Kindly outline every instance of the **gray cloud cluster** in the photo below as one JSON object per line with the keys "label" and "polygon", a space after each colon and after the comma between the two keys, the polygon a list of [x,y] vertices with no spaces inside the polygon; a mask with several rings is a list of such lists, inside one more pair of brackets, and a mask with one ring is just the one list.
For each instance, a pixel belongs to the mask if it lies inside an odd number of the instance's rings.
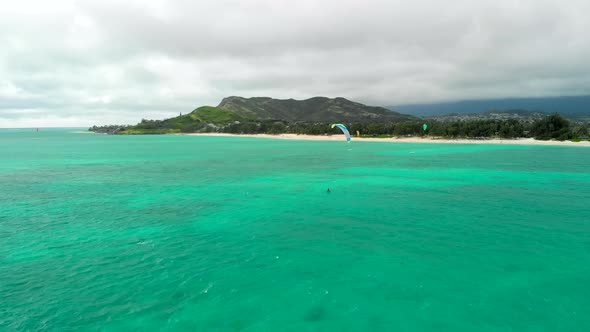
{"label": "gray cloud cluster", "polygon": [[37,126],[71,126],[116,123],[134,123],[143,118],[169,117],[201,105],[214,105],[227,95],[305,98],[319,95],[344,97],[374,105],[385,105],[478,98],[590,94],[590,75],[586,68],[590,53],[588,41],[590,2],[586,0],[551,1],[545,0],[492,0],[447,2],[432,0],[299,0],[202,0],[130,0],[124,3],[113,0],[65,0],[43,1],[21,0],[0,6],[0,127]]}

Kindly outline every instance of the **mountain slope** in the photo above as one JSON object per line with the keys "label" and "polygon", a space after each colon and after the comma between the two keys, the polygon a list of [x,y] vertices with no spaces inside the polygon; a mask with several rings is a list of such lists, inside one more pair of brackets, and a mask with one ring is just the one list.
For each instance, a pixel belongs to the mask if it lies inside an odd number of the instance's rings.
{"label": "mountain slope", "polygon": [[162,133],[185,132],[192,132],[208,126],[224,125],[231,122],[244,120],[244,118],[233,112],[215,107],[207,106],[202,106],[187,114],[163,120],[142,120],[142,122],[123,131],[123,133],[135,134],[136,133]]}
{"label": "mountain slope", "polygon": [[332,99],[324,97],[316,97],[300,101],[292,99],[282,100],[265,97],[259,97],[247,98],[232,96],[223,99],[218,108],[230,111],[245,118],[261,120],[283,120],[291,122],[295,122],[299,121],[306,122],[395,122],[416,120],[415,117],[402,114],[380,107],[367,106],[362,104],[350,101],[344,98],[336,98]]}
{"label": "mountain slope", "polygon": [[572,117],[586,118],[590,118],[590,96],[567,96],[564,97],[524,98],[488,99],[476,100],[470,100],[451,102],[400,105],[388,107],[397,111],[417,116],[432,116],[450,114],[480,113],[490,110],[512,110],[516,109],[546,112],[551,113],[555,112]]}
{"label": "mountain slope", "polygon": [[[262,97],[254,98],[228,97],[223,99],[218,107],[204,106],[196,109],[188,114],[162,120],[143,120],[135,126],[122,126],[114,128],[93,128],[98,132],[125,134],[159,134],[219,131],[228,130],[236,130],[240,132],[259,130],[266,128],[264,123],[272,123],[276,121],[288,123],[332,123],[336,122],[355,123],[386,123],[419,120],[415,117],[402,114],[383,108],[368,106],[341,98],[329,99],[322,96],[301,101],[291,99],[283,100]],[[274,131],[279,130],[276,124]]]}

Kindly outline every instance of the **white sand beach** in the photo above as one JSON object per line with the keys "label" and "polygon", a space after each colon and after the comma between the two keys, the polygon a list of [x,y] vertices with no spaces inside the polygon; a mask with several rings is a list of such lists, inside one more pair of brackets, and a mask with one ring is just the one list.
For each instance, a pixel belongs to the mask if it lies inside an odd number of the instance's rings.
{"label": "white sand beach", "polygon": [[[433,137],[400,137],[384,138],[352,137],[353,141],[383,142],[404,143],[422,143],[445,144],[494,144],[525,145],[554,146],[571,146],[590,147],[590,141],[573,142],[571,141],[546,141],[536,140],[532,138],[512,139],[453,139]],[[252,137],[277,139],[300,140],[338,141],[345,140],[343,135],[312,135],[280,134],[275,135],[265,134],[247,134],[211,133],[192,133],[190,134],[180,134],[183,135],[206,136]]]}

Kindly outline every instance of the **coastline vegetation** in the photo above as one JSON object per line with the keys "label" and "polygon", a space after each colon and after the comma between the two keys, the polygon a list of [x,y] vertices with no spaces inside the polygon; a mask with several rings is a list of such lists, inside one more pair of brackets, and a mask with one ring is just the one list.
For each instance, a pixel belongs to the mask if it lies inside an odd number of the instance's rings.
{"label": "coastline vegetation", "polygon": [[[578,140],[588,139],[590,131],[590,124],[583,122],[572,123],[565,118],[558,114],[552,114],[533,122],[522,121],[516,119],[496,120],[448,121],[428,121],[428,128],[425,132],[422,127],[424,121],[414,121],[383,123],[345,123],[354,137],[358,132],[363,137],[374,137],[381,138],[390,137],[429,136],[434,137],[479,139],[502,138],[533,138],[541,140]],[[213,107],[203,107],[189,114],[166,120],[142,120],[137,126],[113,126],[93,127],[88,130],[100,133],[130,135],[155,134],[199,133],[267,134],[280,134],[285,133],[307,135],[328,135],[340,133],[335,129],[330,128],[330,123],[324,122],[290,122],[282,120],[260,120],[246,119],[231,112]]]}

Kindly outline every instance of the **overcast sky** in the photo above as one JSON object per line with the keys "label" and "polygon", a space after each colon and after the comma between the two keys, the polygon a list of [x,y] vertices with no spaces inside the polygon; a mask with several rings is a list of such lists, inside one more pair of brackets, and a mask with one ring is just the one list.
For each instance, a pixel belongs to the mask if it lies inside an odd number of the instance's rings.
{"label": "overcast sky", "polygon": [[343,97],[372,105],[387,105],[483,98],[573,95],[590,94],[590,45],[588,41],[590,4],[588,0],[545,1],[541,0],[481,0],[475,1],[403,0],[154,0],[69,0],[17,0],[0,5],[0,127],[87,126],[94,124],[133,124],[144,118],[166,118],[205,105],[217,105],[223,97],[232,95],[303,99],[315,96]]}

